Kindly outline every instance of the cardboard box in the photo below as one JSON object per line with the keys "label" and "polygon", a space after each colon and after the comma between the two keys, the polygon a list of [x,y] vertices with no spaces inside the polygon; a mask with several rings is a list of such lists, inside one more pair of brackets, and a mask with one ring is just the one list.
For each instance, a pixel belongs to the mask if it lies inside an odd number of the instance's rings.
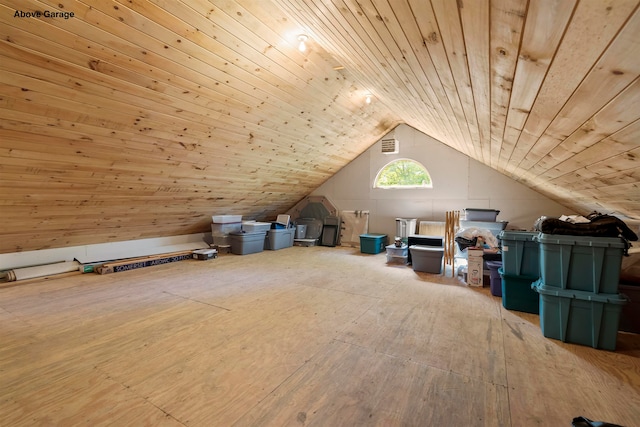
{"label": "cardboard box", "polygon": [[467,249],[468,272],[467,277],[467,284],[470,286],[479,287],[483,287],[483,274],[484,276],[483,267],[483,255],[484,251],[480,248],[471,248],[471,247]]}

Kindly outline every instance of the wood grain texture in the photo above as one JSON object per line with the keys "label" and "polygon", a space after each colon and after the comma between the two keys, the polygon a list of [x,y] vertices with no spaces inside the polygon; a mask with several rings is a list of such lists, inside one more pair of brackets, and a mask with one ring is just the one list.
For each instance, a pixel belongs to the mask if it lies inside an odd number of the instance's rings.
{"label": "wood grain texture", "polygon": [[0,353],[1,425],[129,425],[204,426],[360,425],[399,426],[450,425],[497,426],[567,425],[577,415],[631,426],[640,415],[640,335],[619,333],[615,353],[543,338],[537,315],[506,310],[487,288],[469,288],[455,278],[415,272],[408,266],[387,265],[385,254],[366,255],[353,248],[295,247],[243,256],[224,254],[211,261],[190,260],[109,275],[81,274],[47,278],[0,289]]}
{"label": "wood grain texture", "polygon": [[[213,212],[241,214],[250,219],[271,220],[303,198],[402,122],[493,168],[584,215],[595,209],[638,221],[639,192],[632,182],[638,174],[636,123],[639,119],[640,17],[639,0],[428,0],[236,0],[152,1],[1,0],[0,11],[0,253],[206,232]],[[297,50],[297,35],[309,35],[306,52]],[[73,13],[73,17],[45,18],[44,12]],[[374,103],[365,104],[365,94],[372,94]],[[28,13],[40,13],[40,17],[21,17]]]}

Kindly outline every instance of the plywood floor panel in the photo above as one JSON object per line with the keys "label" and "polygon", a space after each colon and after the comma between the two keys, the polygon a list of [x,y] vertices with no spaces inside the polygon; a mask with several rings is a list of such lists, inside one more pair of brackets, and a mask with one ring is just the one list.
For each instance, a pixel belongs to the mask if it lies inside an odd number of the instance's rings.
{"label": "plywood floor panel", "polygon": [[489,301],[487,305],[489,312],[466,311],[460,301],[441,294],[448,286],[430,284],[431,299],[420,302],[390,303],[383,300],[359,319],[339,338],[349,343],[375,349],[380,352],[490,382],[497,384],[506,385],[505,367],[500,319],[495,313],[494,304],[483,295],[476,293],[467,293],[466,298],[481,298]]}
{"label": "plywood floor panel", "polygon": [[490,425],[494,426],[509,425],[505,388],[379,352],[370,348],[334,341],[239,421],[236,425],[256,425],[365,426]]}
{"label": "plywood floor panel", "polygon": [[64,425],[271,426],[295,425],[316,426],[415,426],[438,425],[507,426],[569,425],[574,416],[582,415],[630,426],[640,415],[640,334],[619,334],[617,352],[603,351],[543,338],[536,315],[505,310],[487,288],[470,288],[451,277],[414,272],[410,267],[386,264],[385,254],[365,255],[352,248],[294,247],[243,256],[225,254],[212,261],[192,260],[107,275],[80,274],[0,287],[0,413],[0,426]]}
{"label": "plywood floor panel", "polygon": [[10,393],[10,397],[0,400],[0,411],[3,415],[0,424],[8,426],[37,426],[112,425],[141,425],[175,427],[184,425],[169,414],[150,403],[142,397],[133,393],[126,387],[111,379],[107,374],[93,367],[76,367],[68,372],[66,376],[54,381],[50,378],[40,386],[18,393]]}

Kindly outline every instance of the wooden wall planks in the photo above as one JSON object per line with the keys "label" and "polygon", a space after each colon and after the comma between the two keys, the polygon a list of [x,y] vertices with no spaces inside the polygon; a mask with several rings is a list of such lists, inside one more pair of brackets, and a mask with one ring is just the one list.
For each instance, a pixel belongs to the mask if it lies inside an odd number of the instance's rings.
{"label": "wooden wall planks", "polygon": [[[0,9],[0,209],[2,216],[0,253],[90,243],[207,231],[210,215],[220,211],[268,220],[288,209],[396,126],[403,122],[583,213],[596,208],[637,220],[640,194],[637,188],[640,53],[638,0],[483,0],[479,1],[353,0],[282,0],[110,1],[94,3],[71,0],[1,0]],[[72,11],[74,18],[19,18],[15,12]],[[310,36],[306,53],[298,52],[296,36],[302,32]],[[374,96],[372,105],[363,103],[366,92]]]}

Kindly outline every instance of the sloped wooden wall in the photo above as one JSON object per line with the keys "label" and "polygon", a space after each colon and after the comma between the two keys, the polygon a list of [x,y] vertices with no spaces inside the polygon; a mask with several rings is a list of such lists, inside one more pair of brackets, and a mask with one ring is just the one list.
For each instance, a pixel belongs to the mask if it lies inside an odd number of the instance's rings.
{"label": "sloped wooden wall", "polygon": [[[0,253],[206,231],[212,213],[240,213],[250,218],[267,219],[290,208],[399,123],[404,123],[582,213],[595,209],[637,219],[640,208],[639,126],[640,18],[637,0],[332,0],[320,2],[301,0],[153,0],[147,1],[1,0],[0,9]],[[306,52],[298,51],[298,34],[309,35]],[[372,94],[372,104],[365,104],[366,94]]]}

